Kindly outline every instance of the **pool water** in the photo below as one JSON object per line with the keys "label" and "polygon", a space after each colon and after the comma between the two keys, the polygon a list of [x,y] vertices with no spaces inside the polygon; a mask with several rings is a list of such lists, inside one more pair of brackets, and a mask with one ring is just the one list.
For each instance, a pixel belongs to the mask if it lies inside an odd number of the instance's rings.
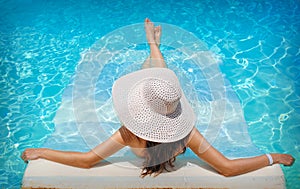
{"label": "pool water", "polygon": [[[281,1],[270,0],[266,1],[236,1],[226,0],[208,1],[147,1],[140,3],[133,1],[72,1],[17,0],[13,1],[0,1],[0,99],[0,141],[1,147],[0,166],[0,188],[19,188],[24,171],[26,166],[19,157],[24,148],[42,146],[56,129],[53,119],[62,102],[62,97],[66,88],[73,78],[82,55],[105,35],[121,27],[142,22],[145,17],[150,17],[153,21],[172,24],[191,32],[207,45],[208,50],[219,56],[222,60],[220,68],[226,79],[230,81],[231,86],[239,98],[253,143],[263,152],[272,152],[289,153],[299,159],[300,155],[300,108],[299,88],[300,72],[300,34],[300,4],[299,0]],[[300,188],[300,171],[295,167],[300,167],[299,161],[296,161],[293,167],[282,167],[287,181],[287,188]]]}

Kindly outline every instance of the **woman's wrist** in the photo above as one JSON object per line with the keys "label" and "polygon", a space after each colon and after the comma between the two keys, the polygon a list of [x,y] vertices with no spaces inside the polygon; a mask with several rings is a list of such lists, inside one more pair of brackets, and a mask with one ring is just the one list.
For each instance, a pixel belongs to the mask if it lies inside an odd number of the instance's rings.
{"label": "woman's wrist", "polygon": [[[267,154],[265,155],[268,157],[269,161],[269,165],[277,164],[280,163],[280,154],[272,153],[268,155],[270,156],[272,160],[271,161],[273,162],[270,162],[270,160]],[[271,163],[273,164],[270,164]]]}
{"label": "woman's wrist", "polygon": [[273,165],[274,161],[273,158],[271,154],[264,154],[267,156],[269,163],[269,165]]}
{"label": "woman's wrist", "polygon": [[37,148],[39,149],[35,149],[37,150],[37,154],[38,158],[46,159],[46,151],[49,149],[43,148]]}

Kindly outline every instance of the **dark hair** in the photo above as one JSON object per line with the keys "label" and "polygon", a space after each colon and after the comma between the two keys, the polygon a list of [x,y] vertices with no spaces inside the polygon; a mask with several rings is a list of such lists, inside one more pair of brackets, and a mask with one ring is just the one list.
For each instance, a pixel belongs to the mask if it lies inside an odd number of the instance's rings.
{"label": "dark hair", "polygon": [[[170,171],[167,167],[173,168],[174,166],[173,162],[174,163],[177,155],[182,154],[186,151],[186,145],[188,141],[189,135],[184,138],[180,140],[174,142],[166,143],[161,143],[150,141],[146,141],[146,145],[147,151],[146,159],[144,163],[144,165],[142,169],[141,177],[145,177],[147,175],[155,174],[154,176],[158,175],[165,170]],[[119,130],[123,139],[126,143],[130,143],[133,140],[140,140],[142,139],[138,137],[129,131],[126,127],[122,126]]]}

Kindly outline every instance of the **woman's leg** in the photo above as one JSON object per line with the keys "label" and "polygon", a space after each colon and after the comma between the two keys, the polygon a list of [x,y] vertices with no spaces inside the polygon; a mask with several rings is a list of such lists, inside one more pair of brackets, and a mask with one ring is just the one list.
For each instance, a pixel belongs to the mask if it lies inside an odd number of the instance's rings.
{"label": "woman's leg", "polygon": [[145,20],[145,30],[148,43],[150,47],[150,57],[147,58],[142,66],[143,70],[144,68],[159,67],[167,67],[164,60],[160,50],[159,48],[160,44],[161,30],[161,26],[155,27],[154,29],[154,25],[147,17]]}
{"label": "woman's leg", "polygon": [[[154,34],[155,42],[158,47],[159,48],[160,48],[160,44],[161,30],[161,26],[158,26],[154,28]],[[151,66],[151,62],[150,55],[144,62],[142,66],[142,69],[154,67],[153,66],[152,64]]]}

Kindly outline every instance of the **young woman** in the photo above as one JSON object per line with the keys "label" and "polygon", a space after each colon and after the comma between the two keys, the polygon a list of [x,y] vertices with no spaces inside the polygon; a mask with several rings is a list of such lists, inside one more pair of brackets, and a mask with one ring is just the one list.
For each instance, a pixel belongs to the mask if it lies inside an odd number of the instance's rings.
{"label": "young woman", "polygon": [[149,19],[145,19],[145,29],[148,43],[150,47],[150,57],[146,59],[142,67],[143,69],[126,75],[117,80],[114,85],[112,93],[114,106],[120,120],[123,124],[121,128],[117,131],[107,140],[90,151],[85,153],[79,152],[68,152],[42,148],[32,149],[26,149],[21,156],[24,161],[33,160],[41,158],[60,163],[83,168],[90,168],[102,160],[113,154],[125,146],[130,146],[134,153],[139,156],[144,157],[145,161],[141,176],[145,176],[152,173],[157,175],[167,168],[168,165],[172,167],[176,156],[184,152],[187,147],[191,149],[197,156],[206,162],[222,175],[227,176],[231,176],[243,174],[252,171],[274,164],[282,164],[288,166],[293,165],[294,159],[291,155],[285,154],[269,154],[248,158],[243,158],[230,160],[223,155],[207,142],[206,140],[194,126],[196,118],[192,109],[182,91],[178,80],[173,71],[167,69],[162,55],[159,48],[160,44],[161,30],[161,26],[155,27]]}

